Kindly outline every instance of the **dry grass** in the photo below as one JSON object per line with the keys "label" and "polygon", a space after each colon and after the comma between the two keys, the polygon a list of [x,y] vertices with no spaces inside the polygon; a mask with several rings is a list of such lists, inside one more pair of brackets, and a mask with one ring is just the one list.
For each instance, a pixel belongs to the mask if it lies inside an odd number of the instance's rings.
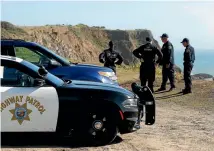
{"label": "dry grass", "polygon": [[139,70],[135,69],[128,70],[123,68],[118,68],[117,70],[118,82],[121,84],[126,83],[130,81],[130,82],[134,81],[138,81],[139,79]]}
{"label": "dry grass", "polygon": [[[139,65],[132,66],[120,65],[122,66],[117,66],[117,72],[118,82],[121,84],[129,83],[138,81],[140,80],[139,77],[140,65],[138,64]],[[162,77],[162,72],[161,67],[158,67],[156,70],[156,80],[154,84],[156,86],[160,86],[161,81]],[[183,75],[179,73],[175,73],[175,77],[176,81],[177,82],[181,81],[183,77]],[[98,62],[86,62],[86,64],[93,64],[101,66],[103,66],[104,65]]]}
{"label": "dry grass", "polygon": [[[133,82],[139,81],[140,79],[139,80],[139,75],[140,69],[139,71],[139,66],[135,67],[133,67],[121,66],[117,68],[118,83],[119,82],[121,84]],[[162,76],[162,72],[161,67],[158,67],[156,70],[156,79],[154,83],[155,86],[159,87],[161,83]],[[175,81],[177,82],[181,81],[182,77],[183,77],[182,74],[178,73],[175,73]]]}

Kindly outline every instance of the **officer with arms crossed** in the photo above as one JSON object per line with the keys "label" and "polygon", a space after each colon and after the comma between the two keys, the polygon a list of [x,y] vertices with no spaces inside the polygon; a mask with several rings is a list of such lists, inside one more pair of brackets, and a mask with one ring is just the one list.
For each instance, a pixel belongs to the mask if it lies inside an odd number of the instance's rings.
{"label": "officer with arms crossed", "polygon": [[115,73],[116,75],[116,68],[115,64],[120,65],[122,64],[123,60],[122,56],[120,54],[113,50],[113,46],[114,46],[112,41],[110,41],[109,44],[109,49],[104,50],[99,56],[99,61],[102,63],[104,63],[104,67],[107,67],[112,69]]}
{"label": "officer with arms crossed", "polygon": [[[148,81],[148,86],[152,92],[154,92],[153,88],[153,84],[155,80],[155,75],[156,69],[155,71],[156,66],[161,60],[163,56],[161,52],[157,47],[152,44],[152,42],[151,38],[147,37],[146,40],[147,43],[146,44],[141,46],[133,51],[134,56],[140,59],[141,59],[140,74],[141,85],[144,86],[146,85],[147,79]],[[157,54],[158,55],[158,59],[156,62],[155,58]]]}
{"label": "officer with arms crossed", "polygon": [[185,85],[185,89],[182,90],[183,94],[187,94],[192,92],[191,89],[192,86],[191,73],[195,59],[195,55],[194,48],[190,45],[189,40],[190,39],[184,38],[182,42],[180,43],[182,43],[184,47],[186,47],[185,51],[184,52],[184,77]]}
{"label": "officer with arms crossed", "polygon": [[158,91],[161,91],[166,90],[166,84],[169,77],[169,79],[171,87],[169,90],[169,91],[173,91],[171,90],[175,89],[174,78],[175,80],[174,71],[174,49],[172,44],[169,40],[168,42],[168,36],[165,32],[161,37],[162,42],[164,43],[161,50],[163,54],[163,58],[162,63],[161,63],[163,67],[162,68],[162,81],[161,88],[158,89]]}

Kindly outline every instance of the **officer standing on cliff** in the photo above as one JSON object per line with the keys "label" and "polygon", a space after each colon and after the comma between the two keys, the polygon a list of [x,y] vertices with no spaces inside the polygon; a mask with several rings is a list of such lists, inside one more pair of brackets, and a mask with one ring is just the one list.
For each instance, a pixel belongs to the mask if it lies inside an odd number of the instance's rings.
{"label": "officer standing on cliff", "polygon": [[[152,44],[152,42],[151,38],[147,37],[146,40],[147,43],[146,44],[141,46],[133,51],[134,56],[140,59],[141,60],[140,73],[141,86],[145,86],[148,79],[148,86],[152,92],[154,92],[153,88],[153,84],[155,80],[156,65],[161,61],[163,56],[161,52],[157,47]],[[157,54],[158,55],[158,59],[156,62],[155,58]]]}
{"label": "officer standing on cliff", "polygon": [[171,90],[175,89],[175,84],[174,67],[174,49],[172,44],[169,40],[168,42],[168,36],[165,32],[163,35],[162,33],[161,39],[164,44],[163,45],[161,50],[163,54],[163,58],[162,63],[161,63],[163,67],[162,68],[162,82],[161,86],[158,90],[158,91],[162,91],[166,90],[166,84],[168,79],[169,79],[171,87],[169,90],[169,91],[173,91]]}
{"label": "officer standing on cliff", "polygon": [[195,59],[195,53],[194,48],[190,45],[189,40],[188,38],[184,38],[182,42],[180,43],[182,43],[184,47],[186,47],[185,51],[184,52],[184,59],[183,57],[184,63],[183,62],[184,68],[184,77],[185,85],[185,89],[182,90],[183,94],[193,93],[192,92],[191,88],[192,86],[191,73]]}
{"label": "officer standing on cliff", "polygon": [[110,41],[109,44],[109,49],[104,50],[99,56],[99,61],[102,63],[104,63],[104,67],[107,67],[112,69],[115,73],[116,75],[116,68],[115,64],[120,65],[122,64],[123,60],[122,56],[117,52],[113,50],[113,47],[114,45],[112,41]]}

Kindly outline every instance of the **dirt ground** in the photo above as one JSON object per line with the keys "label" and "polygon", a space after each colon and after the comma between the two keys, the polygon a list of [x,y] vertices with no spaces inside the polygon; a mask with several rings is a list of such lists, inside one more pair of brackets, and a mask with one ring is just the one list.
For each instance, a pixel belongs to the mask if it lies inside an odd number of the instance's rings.
{"label": "dirt ground", "polygon": [[80,147],[82,146],[74,147],[70,146],[69,143],[58,143],[47,144],[43,142],[42,145],[36,143],[30,146],[21,145],[10,147],[3,146],[2,151],[13,151],[17,150],[22,151],[89,151],[157,151],[155,150],[162,151],[214,151],[214,82],[206,81],[198,81],[194,82],[194,86],[193,93],[184,96],[178,93],[183,87],[183,83],[178,84],[176,90],[172,92],[167,92],[163,93],[155,94],[156,100],[156,110],[157,112],[155,125],[149,126],[144,125],[143,123],[141,124],[142,128],[134,133],[122,135],[121,137],[120,134],[112,144],[101,147]]}

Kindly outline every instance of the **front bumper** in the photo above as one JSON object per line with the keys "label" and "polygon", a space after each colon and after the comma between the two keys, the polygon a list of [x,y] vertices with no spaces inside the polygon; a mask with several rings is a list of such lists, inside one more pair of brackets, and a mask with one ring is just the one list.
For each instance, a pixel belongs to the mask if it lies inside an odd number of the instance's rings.
{"label": "front bumper", "polygon": [[136,122],[138,119],[138,111],[134,112],[133,111],[131,112],[127,111],[129,112],[125,112],[124,114],[125,120],[130,121]]}
{"label": "front bumper", "polygon": [[143,87],[137,85],[133,86],[132,84],[132,89],[134,93],[138,96],[137,107],[133,108],[125,109],[123,113],[123,119],[121,122],[119,129],[120,129],[120,133],[122,134],[131,132],[137,129],[139,129],[141,120],[144,116],[145,114],[145,124],[148,125],[153,125],[155,122],[155,101],[152,93],[148,87],[147,86]]}
{"label": "front bumper", "polygon": [[134,131],[134,127],[136,124],[138,120],[138,112],[124,112],[123,114],[124,118],[119,125],[119,129],[121,134],[129,133]]}

